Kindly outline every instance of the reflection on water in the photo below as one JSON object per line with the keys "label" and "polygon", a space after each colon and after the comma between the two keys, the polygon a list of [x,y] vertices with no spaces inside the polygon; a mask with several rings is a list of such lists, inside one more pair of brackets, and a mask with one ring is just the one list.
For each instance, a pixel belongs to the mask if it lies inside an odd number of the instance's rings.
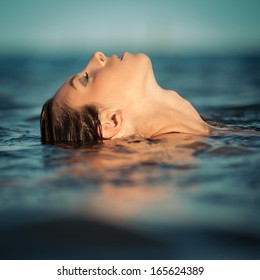
{"label": "reflection on water", "polygon": [[[109,141],[90,147],[71,148],[41,145],[39,139],[39,113],[43,102],[65,77],[80,69],[82,60],[69,58],[57,60],[41,58],[2,59],[2,66],[0,90],[0,173],[0,253],[1,258],[112,259],[144,258],[149,259],[211,259],[252,259],[260,257],[260,225],[258,215],[260,208],[259,162],[260,133],[259,94],[259,58],[176,58],[154,57],[154,67],[159,82],[168,88],[174,88],[193,103],[207,122],[226,129],[211,136],[198,136],[176,133],[153,139],[132,138]],[[11,71],[13,63],[23,69],[19,77]],[[40,73],[35,79],[30,78],[34,72]]]}
{"label": "reflection on water", "polygon": [[[199,140],[201,136],[193,136],[182,134],[177,134],[173,136],[166,136],[160,139],[141,139],[115,140],[104,143],[98,150],[94,149],[94,152],[82,149],[67,151],[70,155],[58,160],[55,164],[62,165],[65,167],[60,171],[61,176],[72,176],[83,182],[90,182],[99,186],[98,191],[88,192],[82,197],[81,206],[85,214],[108,220],[111,222],[117,221],[123,223],[128,222],[134,219],[137,221],[146,221],[150,219],[155,220],[154,212],[169,202],[169,207],[175,206],[171,205],[175,195],[175,191],[177,184],[173,179],[184,174],[188,175],[190,169],[195,168],[196,160],[192,155],[193,151],[197,146],[201,146],[201,142],[194,142],[194,139]],[[158,217],[160,223],[166,218],[164,213],[164,217]],[[191,143],[195,144],[190,148]]]}

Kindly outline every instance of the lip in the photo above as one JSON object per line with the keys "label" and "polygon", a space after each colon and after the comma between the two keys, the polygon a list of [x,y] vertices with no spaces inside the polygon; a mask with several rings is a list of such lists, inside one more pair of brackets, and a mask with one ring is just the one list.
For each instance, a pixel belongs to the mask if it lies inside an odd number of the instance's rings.
{"label": "lip", "polygon": [[122,61],[125,57],[127,53],[128,52],[123,52],[121,57],[122,59]]}

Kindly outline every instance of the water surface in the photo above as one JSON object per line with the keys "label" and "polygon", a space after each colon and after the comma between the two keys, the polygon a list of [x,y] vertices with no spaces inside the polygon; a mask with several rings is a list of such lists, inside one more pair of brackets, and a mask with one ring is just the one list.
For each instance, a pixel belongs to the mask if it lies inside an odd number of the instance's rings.
{"label": "water surface", "polygon": [[154,139],[131,138],[123,140],[115,140],[98,145],[73,149],[41,145],[39,135],[39,116],[42,104],[59,86],[67,77],[82,69],[89,57],[23,57],[1,58],[0,79],[0,258],[5,259],[198,259],[260,259],[260,224],[259,220],[260,200],[259,168],[260,126],[260,60],[259,56],[227,57],[176,57],[156,56],[152,57],[155,73],[159,83],[166,88],[174,89],[193,104],[205,120],[214,125],[227,127],[233,132],[225,135],[199,136],[177,133]]}

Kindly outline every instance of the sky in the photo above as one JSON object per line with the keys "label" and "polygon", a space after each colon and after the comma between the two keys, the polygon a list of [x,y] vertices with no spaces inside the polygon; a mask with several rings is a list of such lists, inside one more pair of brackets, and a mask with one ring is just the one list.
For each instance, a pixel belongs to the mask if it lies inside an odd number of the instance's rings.
{"label": "sky", "polygon": [[166,53],[231,53],[256,52],[260,50],[260,0],[254,0],[134,0],[130,1],[118,0],[40,0],[10,0],[1,2],[0,19],[0,54],[13,53],[73,53],[98,50],[114,52],[118,51]]}

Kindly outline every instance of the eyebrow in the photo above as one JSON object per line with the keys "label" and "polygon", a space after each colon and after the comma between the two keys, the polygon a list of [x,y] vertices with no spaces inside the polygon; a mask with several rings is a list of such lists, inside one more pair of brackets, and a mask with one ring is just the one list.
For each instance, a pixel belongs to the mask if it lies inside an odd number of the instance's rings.
{"label": "eyebrow", "polygon": [[69,81],[70,86],[74,88],[75,90],[76,88],[74,82],[74,80],[77,76],[77,74],[76,74],[72,76]]}

